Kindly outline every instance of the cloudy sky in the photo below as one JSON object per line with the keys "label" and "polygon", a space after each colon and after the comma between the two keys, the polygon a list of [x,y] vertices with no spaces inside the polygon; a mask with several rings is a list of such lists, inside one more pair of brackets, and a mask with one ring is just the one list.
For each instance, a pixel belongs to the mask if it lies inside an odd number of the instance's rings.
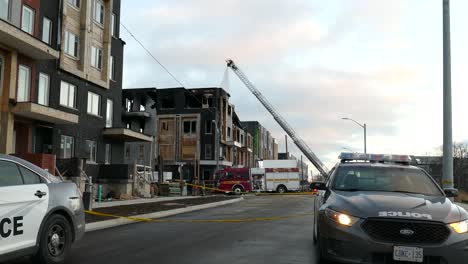
{"label": "cloudy sky", "polygon": [[[328,166],[332,166],[344,147],[358,152],[363,150],[362,128],[340,117],[349,117],[368,124],[368,152],[423,154],[430,153],[442,144],[442,0],[214,0],[122,0],[122,23],[187,87],[220,86],[225,70],[225,58],[232,58]],[[468,74],[468,37],[466,33],[468,0],[452,0],[453,136],[456,141],[468,139],[467,107],[468,95],[465,78]],[[177,82],[161,69],[122,28],[121,36],[126,42],[124,64],[124,88],[154,86],[161,88],[178,86]],[[279,140],[280,150],[284,150],[284,132],[231,71],[229,75],[229,90],[241,120],[259,120]]]}

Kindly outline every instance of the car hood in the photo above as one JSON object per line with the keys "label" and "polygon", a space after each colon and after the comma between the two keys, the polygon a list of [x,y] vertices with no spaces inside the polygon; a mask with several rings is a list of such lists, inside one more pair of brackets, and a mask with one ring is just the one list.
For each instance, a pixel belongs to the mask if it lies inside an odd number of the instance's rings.
{"label": "car hood", "polygon": [[420,220],[429,220],[450,223],[456,222],[468,219],[468,215],[466,211],[450,201],[447,197],[439,197],[427,196],[419,194],[396,193],[384,192],[342,192],[338,191],[331,193],[328,202],[329,208],[344,213],[361,218],[378,217],[407,219]]}

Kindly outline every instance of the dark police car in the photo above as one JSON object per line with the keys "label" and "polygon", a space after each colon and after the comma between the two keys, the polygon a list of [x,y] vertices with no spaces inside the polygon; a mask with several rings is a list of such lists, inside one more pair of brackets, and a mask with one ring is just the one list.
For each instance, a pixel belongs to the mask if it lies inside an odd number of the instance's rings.
{"label": "dark police car", "polygon": [[317,182],[312,184],[312,188],[319,190],[315,205],[314,238],[322,261],[329,260],[351,263],[430,263],[445,264],[468,263],[468,215],[466,211],[452,202],[449,198],[457,195],[457,191],[453,189],[444,190],[422,169],[410,165],[410,156],[343,153],[339,156],[341,160],[332,170],[326,183]]}

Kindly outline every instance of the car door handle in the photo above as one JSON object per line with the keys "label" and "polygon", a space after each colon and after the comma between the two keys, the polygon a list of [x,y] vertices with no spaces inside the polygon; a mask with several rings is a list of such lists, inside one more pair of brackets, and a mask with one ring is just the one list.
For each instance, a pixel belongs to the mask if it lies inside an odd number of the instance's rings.
{"label": "car door handle", "polygon": [[42,198],[42,197],[47,195],[47,193],[46,192],[42,192],[38,190],[34,195],[40,198]]}

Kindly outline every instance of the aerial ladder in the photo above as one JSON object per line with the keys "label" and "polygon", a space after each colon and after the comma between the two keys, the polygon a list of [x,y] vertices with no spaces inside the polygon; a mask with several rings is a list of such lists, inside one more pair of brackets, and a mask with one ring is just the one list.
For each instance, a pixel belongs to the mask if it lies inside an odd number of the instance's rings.
{"label": "aerial ladder", "polygon": [[232,59],[226,59],[227,67],[231,68],[232,70],[238,77],[246,86],[257,98],[269,112],[277,122],[289,136],[295,144],[310,161],[318,170],[322,176],[326,178],[328,174],[328,170],[324,164],[320,160],[305,142],[295,131],[292,127],[279,113],[268,101],[258,89],[251,83],[247,77],[236,65]]}

